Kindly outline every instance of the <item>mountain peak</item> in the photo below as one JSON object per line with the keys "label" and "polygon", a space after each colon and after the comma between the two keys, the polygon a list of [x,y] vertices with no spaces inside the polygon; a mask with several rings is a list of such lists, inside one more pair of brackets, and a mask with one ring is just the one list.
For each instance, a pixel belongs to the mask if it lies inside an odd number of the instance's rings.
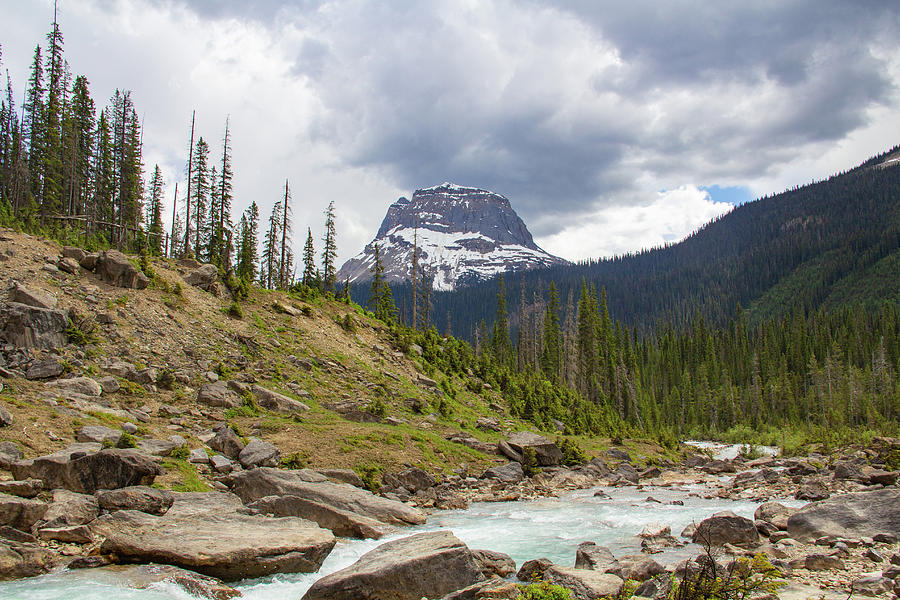
{"label": "mountain peak", "polygon": [[390,206],[375,238],[360,254],[345,263],[338,274],[338,279],[356,282],[372,279],[370,270],[374,262],[374,245],[378,245],[387,281],[397,283],[410,279],[414,242],[419,247],[419,263],[433,280],[434,289],[451,290],[459,283],[489,278],[499,273],[565,264],[565,260],[551,255],[536,245],[530,232],[504,196],[487,190],[445,182],[439,185],[416,190],[411,199],[400,198]]}

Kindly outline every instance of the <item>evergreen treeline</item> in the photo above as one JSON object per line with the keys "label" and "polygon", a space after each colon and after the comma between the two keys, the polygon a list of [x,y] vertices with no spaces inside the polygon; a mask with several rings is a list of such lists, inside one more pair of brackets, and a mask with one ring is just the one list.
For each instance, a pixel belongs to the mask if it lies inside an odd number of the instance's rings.
{"label": "evergreen treeline", "polygon": [[[613,258],[532,271],[506,278],[510,298],[518,298],[524,292],[529,300],[546,298],[548,282],[555,282],[560,298],[579,293],[582,280],[607,289],[609,311],[628,325],[648,332],[658,322],[686,326],[699,312],[709,324],[724,325],[740,303],[748,312],[749,323],[790,314],[796,306],[812,309],[861,304],[872,310],[886,300],[900,302],[900,167],[872,168],[897,147],[853,169],[821,181],[749,202],[712,221],[681,242],[664,247]],[[479,321],[492,319],[496,281],[486,281],[448,292],[432,293],[434,323],[444,332],[448,314],[452,333],[473,341]],[[399,303],[410,299],[408,284],[393,288]],[[367,288],[363,285],[353,290],[354,298],[365,300]],[[518,328],[517,314],[510,316],[513,330]]]}

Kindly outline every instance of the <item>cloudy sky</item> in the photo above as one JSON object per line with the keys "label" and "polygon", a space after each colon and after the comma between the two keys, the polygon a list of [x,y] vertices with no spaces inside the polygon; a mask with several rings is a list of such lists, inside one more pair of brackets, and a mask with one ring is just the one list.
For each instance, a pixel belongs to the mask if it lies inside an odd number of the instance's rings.
{"label": "cloudy sky", "polygon": [[[183,180],[192,110],[197,110],[197,130],[218,154],[226,117],[230,117],[234,153],[236,214],[255,199],[265,218],[289,178],[292,190],[298,252],[308,225],[321,240],[324,208],[334,200],[338,217],[339,261],[356,254],[373,237],[389,204],[401,195],[445,181],[491,189],[508,197],[543,248],[571,260],[610,255],[674,241],[738,203],[840,171],[900,142],[900,111],[896,110],[900,77],[900,6],[895,1],[757,0],[752,2],[540,0],[59,0],[66,55],[74,73],[88,76],[94,98],[102,105],[117,88],[130,89],[144,124],[145,162],[149,171],[157,162],[165,173],[171,199],[175,181]],[[2,59],[20,96],[36,42],[43,42],[52,17],[52,0],[0,0]]]}

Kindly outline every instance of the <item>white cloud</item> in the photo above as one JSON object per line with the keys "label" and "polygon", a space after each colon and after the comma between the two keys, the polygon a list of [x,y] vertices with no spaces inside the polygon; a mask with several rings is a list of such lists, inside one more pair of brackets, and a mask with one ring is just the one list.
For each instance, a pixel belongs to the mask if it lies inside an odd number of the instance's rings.
{"label": "white cloud", "polygon": [[580,223],[566,227],[559,233],[536,240],[539,245],[553,254],[565,257],[574,261],[611,257],[680,241],[701,226],[715,218],[728,212],[733,208],[731,204],[713,201],[707,192],[694,186],[682,186],[675,189],[659,192],[651,202],[640,204],[607,206],[583,218]]}

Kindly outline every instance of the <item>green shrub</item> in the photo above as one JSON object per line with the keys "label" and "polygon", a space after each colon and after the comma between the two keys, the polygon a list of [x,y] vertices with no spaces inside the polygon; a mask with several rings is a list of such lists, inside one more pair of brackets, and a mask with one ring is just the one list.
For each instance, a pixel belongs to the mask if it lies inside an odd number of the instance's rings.
{"label": "green shrub", "polygon": [[305,469],[308,465],[308,455],[302,451],[297,451],[281,458],[280,463],[280,467],[287,469]]}
{"label": "green shrub", "polygon": [[522,467],[524,472],[527,477],[532,477],[542,471],[539,467],[535,450],[530,447],[524,448]]}
{"label": "green shrub", "polygon": [[571,600],[572,596],[571,591],[561,586],[552,584],[545,581],[519,586],[519,593],[514,600]]}
{"label": "green shrub", "polygon": [[701,563],[701,569],[696,575],[688,576],[676,583],[670,595],[673,600],[742,600],[753,597],[770,596],[777,596],[777,590],[785,584],[778,579],[783,576],[780,571],[771,564],[765,555],[757,554],[752,559],[745,557],[737,558],[726,570],[717,564],[709,547],[706,547],[706,560]]}
{"label": "green shrub", "polygon": [[174,388],[175,380],[174,374],[171,369],[163,368],[158,373],[156,381],[157,387],[164,390],[171,390]]}
{"label": "green shrub", "polygon": [[578,444],[574,441],[565,437],[557,437],[556,443],[562,452],[563,456],[563,464],[570,466],[582,465],[588,461],[588,457]]}
{"label": "green shrub", "polygon": [[68,325],[65,330],[68,342],[76,345],[83,346],[97,343],[99,339],[96,333],[96,326],[92,318],[73,312],[68,321]]}
{"label": "green shrub", "polygon": [[137,448],[137,440],[134,435],[124,432],[118,442],[117,447],[120,448]]}
{"label": "green shrub", "polygon": [[377,398],[372,400],[365,405],[364,410],[378,417],[383,418],[387,413],[387,405],[382,398]]}
{"label": "green shrub", "polygon": [[355,321],[349,313],[346,313],[343,318],[335,317],[337,323],[341,326],[344,331],[348,333],[352,333],[356,331],[357,327]]}
{"label": "green shrub", "polygon": [[354,471],[359,475],[365,488],[366,489],[372,492],[377,492],[381,487],[382,483],[381,478],[383,469],[380,465],[368,464],[362,464],[354,467]]}
{"label": "green shrub", "polygon": [[190,452],[186,444],[177,447],[172,450],[169,456],[174,460],[187,460]]}
{"label": "green shrub", "polygon": [[243,319],[243,312],[241,306],[237,300],[233,300],[230,304],[227,310],[227,314],[231,317],[237,319]]}

